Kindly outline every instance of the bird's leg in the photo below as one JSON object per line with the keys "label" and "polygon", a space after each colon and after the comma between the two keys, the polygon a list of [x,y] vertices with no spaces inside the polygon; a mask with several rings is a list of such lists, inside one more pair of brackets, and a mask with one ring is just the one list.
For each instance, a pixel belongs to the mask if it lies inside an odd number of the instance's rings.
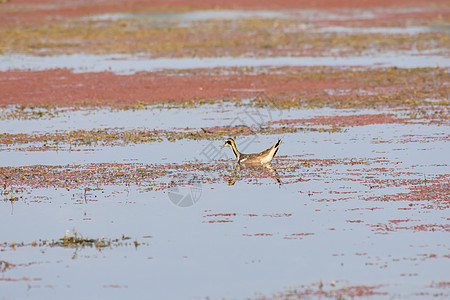
{"label": "bird's leg", "polygon": [[275,168],[273,168],[273,166],[269,163],[265,164],[263,164],[263,167],[267,169],[272,173],[273,177],[278,183],[281,188],[282,183],[279,177],[279,175]]}
{"label": "bird's leg", "polygon": [[237,180],[238,176],[237,177],[237,172],[240,172],[241,168],[240,170],[240,164],[238,163],[236,163],[234,167],[234,169],[229,180],[228,181],[228,185],[234,185]]}

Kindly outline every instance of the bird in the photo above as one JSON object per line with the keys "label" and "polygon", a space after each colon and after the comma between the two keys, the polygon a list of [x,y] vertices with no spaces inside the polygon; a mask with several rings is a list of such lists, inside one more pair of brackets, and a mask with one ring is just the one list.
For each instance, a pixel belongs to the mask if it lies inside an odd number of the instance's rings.
{"label": "bird", "polygon": [[228,138],[225,142],[221,149],[227,146],[231,147],[233,153],[237,159],[237,162],[240,166],[241,164],[256,165],[260,164],[262,165],[270,163],[270,162],[276,154],[278,150],[281,143],[281,138],[271,147],[259,153],[248,154],[240,153],[237,148],[235,142],[232,138]]}

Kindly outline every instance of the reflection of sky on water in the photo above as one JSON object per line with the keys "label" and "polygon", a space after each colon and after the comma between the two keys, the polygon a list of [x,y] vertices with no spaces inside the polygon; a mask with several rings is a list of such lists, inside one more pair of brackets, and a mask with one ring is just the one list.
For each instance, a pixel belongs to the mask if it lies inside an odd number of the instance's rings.
{"label": "reflection of sky on water", "polygon": [[[257,185],[239,183],[231,187],[225,184],[202,184],[202,197],[196,205],[189,208],[174,207],[164,192],[138,192],[136,187],[108,187],[101,191],[92,191],[87,204],[76,204],[82,197],[81,191],[45,189],[35,189],[31,195],[45,195],[51,199],[38,204],[31,201],[15,203],[13,212],[9,203],[2,203],[1,218],[13,231],[1,226],[2,238],[7,241],[32,241],[38,239],[63,237],[66,229],[75,228],[86,237],[120,237],[123,233],[143,242],[149,242],[149,246],[106,248],[101,253],[91,249],[78,250],[77,259],[72,259],[74,249],[48,249],[43,253],[37,248],[28,247],[2,252],[2,259],[14,263],[38,262],[33,266],[16,268],[2,275],[18,279],[24,276],[43,279],[29,284],[40,287],[27,290],[25,282],[1,283],[3,293],[23,297],[30,294],[36,300],[50,295],[71,298],[68,291],[77,290],[76,297],[98,296],[105,297],[140,296],[143,290],[148,298],[192,298],[205,296],[239,298],[252,296],[255,291],[270,294],[287,287],[319,281],[347,280],[352,285],[364,284],[368,285],[385,284],[395,293],[409,294],[434,281],[442,280],[446,275],[446,259],[441,257],[448,252],[445,244],[446,232],[413,232],[408,230],[382,235],[375,234],[368,225],[395,219],[413,219],[407,225],[436,223],[447,216],[445,211],[430,211],[426,215],[419,210],[403,211],[398,208],[406,207],[407,203],[361,201],[358,197],[334,202],[316,202],[311,200],[320,196],[306,196],[306,190],[325,192],[330,186],[319,180],[279,187],[275,184]],[[431,251],[437,255],[437,259],[409,261]],[[418,275],[405,281],[399,276],[403,273],[414,273]],[[313,235],[290,239],[300,233],[313,233]],[[227,223],[208,223],[220,219],[233,220]],[[101,289],[107,285],[119,285],[117,289]],[[237,215],[226,217],[211,215],[232,213]],[[350,223],[346,220],[362,220],[362,223]],[[361,270],[368,274],[361,278]],[[337,184],[333,191],[340,190]],[[257,236],[263,233],[270,236]]]}
{"label": "reflection of sky on water", "polygon": [[120,74],[132,74],[137,72],[154,71],[165,69],[215,68],[216,67],[234,67],[245,66],[249,67],[270,66],[374,66],[379,67],[394,66],[400,68],[434,67],[437,65],[441,67],[450,67],[450,61],[449,57],[434,55],[394,54],[387,53],[382,55],[371,56],[329,57],[267,57],[263,58],[241,57],[186,58],[153,58],[143,55],[138,56],[126,55],[96,55],[82,54],[47,56],[38,56],[15,54],[0,56],[0,71],[15,70],[46,70],[60,68],[64,68],[79,72],[98,72],[109,71]]}

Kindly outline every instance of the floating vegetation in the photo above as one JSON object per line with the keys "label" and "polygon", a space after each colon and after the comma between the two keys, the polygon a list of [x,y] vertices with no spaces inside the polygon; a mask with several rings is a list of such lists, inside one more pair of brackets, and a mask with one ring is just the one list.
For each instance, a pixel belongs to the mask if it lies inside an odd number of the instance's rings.
{"label": "floating vegetation", "polygon": [[[174,131],[162,130],[138,130],[140,129],[127,130],[114,128],[86,130],[58,131],[53,133],[31,134],[19,133],[21,134],[14,134],[4,133],[0,134],[0,145],[8,146],[13,145],[36,144],[27,149],[22,148],[18,150],[31,150],[35,151],[48,150],[75,150],[75,147],[90,146],[116,146],[121,145],[168,141],[172,142],[183,139],[194,140],[219,140],[224,138],[224,136],[243,136],[259,134],[277,134],[307,131],[326,132],[330,133],[342,131],[337,127],[328,128],[306,127],[296,127],[292,125],[288,127],[284,126],[279,127],[257,126],[249,127],[245,126],[223,127],[203,128],[199,130]],[[42,145],[35,145],[38,143]]]}
{"label": "floating vegetation", "polygon": [[449,37],[445,30],[424,31],[413,34],[406,32],[402,33],[340,32],[321,32],[310,28],[320,27],[320,21],[311,20],[313,24],[305,27],[303,18],[274,19],[270,18],[248,18],[231,20],[215,19],[186,23],[170,22],[164,26],[157,20],[150,18],[134,18],[132,19],[110,20],[65,19],[51,24],[40,24],[30,27],[26,26],[6,27],[0,28],[0,50],[6,52],[54,55],[54,54],[83,53],[103,54],[108,53],[149,53],[154,57],[186,57],[237,56],[250,54],[254,56],[305,55],[336,55],[340,56],[397,50],[410,50],[445,49],[449,43]]}
{"label": "floating vegetation", "polygon": [[[370,114],[343,116],[322,116],[306,119],[286,119],[267,122],[252,126],[241,125],[208,127],[197,129],[188,128],[176,130],[159,130],[137,129],[111,128],[84,130],[60,131],[28,134],[24,133],[13,134],[9,133],[0,133],[0,150],[41,151],[45,150],[60,151],[71,150],[69,151],[83,150],[83,147],[118,146],[167,141],[174,142],[180,140],[221,140],[229,136],[272,135],[287,134],[299,132],[307,132],[332,133],[341,132],[348,127],[378,124],[428,124],[432,123],[439,124],[448,124],[450,117],[446,109],[432,113],[428,110],[418,109],[413,112],[407,110],[404,117],[399,117],[393,114]],[[30,145],[27,147],[16,147],[20,145]]]}
{"label": "floating vegetation", "polygon": [[[169,187],[170,182],[194,174],[204,183],[228,180],[229,176],[234,172],[227,161],[220,160],[209,163],[193,162],[178,164],[171,163],[167,164],[117,163],[104,163],[80,165],[52,166],[41,165],[18,167],[0,167],[0,173],[7,175],[10,179],[7,184],[18,186],[75,188],[82,186],[121,185],[133,184],[143,187],[151,187],[159,189],[165,189]],[[277,169],[286,182],[296,182],[299,178],[296,173],[298,169],[305,169],[309,171],[311,176],[316,177],[315,172],[320,172],[326,167],[330,168],[334,166],[345,165],[353,166],[370,164],[371,160],[337,159],[313,159],[277,157]],[[267,178],[272,177],[272,173],[256,168],[242,169],[238,179]]]}
{"label": "floating vegetation", "polygon": [[[58,116],[62,113],[66,113],[72,111],[84,109],[86,108],[76,107],[70,107],[58,106],[55,104],[43,104],[39,105],[20,105],[14,106],[12,105],[4,107],[1,111],[0,116],[0,120],[15,119],[24,120],[47,119],[51,119]],[[92,110],[95,108],[90,107],[86,109]]]}
{"label": "floating vegetation", "polygon": [[330,125],[336,128],[346,126],[344,127],[360,126],[376,124],[407,123],[408,120],[396,117],[394,114],[366,114],[362,115],[338,116],[322,116],[309,119],[291,119],[275,121],[271,121],[270,124],[290,125],[294,124],[311,125]]}
{"label": "floating vegetation", "polygon": [[[383,285],[375,285],[371,286],[365,285],[349,285],[344,281],[334,280],[328,283],[324,283],[321,281],[305,286],[293,287],[282,292],[272,295],[271,298],[282,299],[300,299],[309,298],[340,299],[345,299],[349,298],[352,299],[360,297],[365,298],[387,296],[388,292],[382,291]],[[258,297],[259,300],[268,299],[265,297]]]}
{"label": "floating vegetation", "polygon": [[66,248],[75,248],[94,247],[97,249],[107,248],[122,246],[127,246],[132,245],[137,248],[141,244],[136,240],[132,242],[128,242],[131,238],[124,235],[120,238],[112,239],[107,239],[103,237],[95,239],[93,238],[83,238],[75,229],[72,236],[68,229],[65,236],[56,241],[52,241],[49,245],[51,247],[56,247],[58,246]]}
{"label": "floating vegetation", "polygon": [[[37,264],[33,262],[29,263],[12,263],[4,260],[0,260],[0,272],[3,273],[19,267],[27,267],[35,264]],[[8,281],[20,281],[18,280],[5,280]],[[3,249],[1,249],[1,244],[0,246],[1,251],[3,251]],[[26,280],[26,278],[22,280]]]}
{"label": "floating vegetation", "polygon": [[378,224],[369,225],[372,229],[374,231],[378,234],[386,234],[396,232],[400,230],[406,230],[414,232],[427,231],[436,232],[434,231],[450,232],[450,225],[448,224],[423,224],[407,226],[399,226],[394,224],[388,223],[390,224],[382,224],[378,223]]}
{"label": "floating vegetation", "polygon": [[[448,175],[441,175],[431,176],[425,180],[423,174],[398,170],[393,167],[393,163],[383,158],[354,160],[356,159],[309,159],[299,156],[290,157],[276,156],[271,169],[261,167],[236,169],[232,165],[230,161],[217,160],[209,163],[199,162],[190,162],[179,164],[105,163],[79,165],[51,166],[41,165],[18,167],[0,167],[0,173],[7,175],[10,179],[7,184],[21,187],[22,189],[35,188],[57,188],[81,191],[84,195],[88,189],[93,193],[103,190],[106,186],[125,187],[134,186],[141,192],[170,189],[174,184],[178,186],[190,186],[193,176],[199,184],[207,184],[220,183],[227,185],[233,185],[237,182],[241,182],[258,185],[263,183],[274,184],[296,184],[314,180],[331,180],[353,184],[358,183],[363,191],[387,189],[391,195],[395,192],[395,188],[410,188],[411,192],[396,195],[374,196],[370,198],[363,192],[362,196],[369,201],[400,200],[408,200],[415,191],[417,195],[423,195],[416,200],[426,201],[435,208],[444,208],[449,206],[448,193],[448,186],[442,183],[448,180]],[[347,195],[349,191],[335,191],[335,196],[340,194]],[[23,201],[33,201],[32,198]],[[333,202],[338,198],[331,198]],[[325,201],[331,200],[327,197]]]}
{"label": "floating vegetation", "polygon": [[[68,229],[65,236],[57,240],[42,240],[30,242],[31,243],[17,242],[4,242],[0,244],[0,251],[5,251],[9,249],[15,250],[22,247],[40,247],[38,248],[47,247],[59,247],[76,249],[89,248],[96,248],[97,250],[101,250],[105,248],[110,248],[126,246],[132,246],[136,247],[143,245],[150,245],[147,243],[141,243],[136,240],[132,241],[130,237],[124,235],[120,238],[110,239],[104,237],[98,238],[85,238],[74,229],[72,236]],[[10,268],[11,265],[6,263],[7,262],[0,261],[0,265],[2,271]]]}
{"label": "floating vegetation", "polygon": [[[5,80],[2,89],[5,95],[2,99],[3,103],[24,103],[20,105],[2,105],[0,115],[0,120],[13,119],[49,119],[60,116],[70,116],[71,111],[79,111],[89,113],[101,110],[118,111],[154,110],[178,108],[182,109],[198,107],[202,105],[223,105],[239,107],[268,107],[282,110],[293,109],[307,109],[324,107],[341,108],[402,108],[420,116],[431,115],[438,120],[448,118],[448,68],[413,68],[407,69],[389,68],[297,67],[268,67],[250,68],[246,67],[170,71],[168,70],[155,73],[140,73],[132,75],[117,75],[109,73],[99,73],[79,74],[64,70],[57,70],[42,72],[16,72],[3,74],[14,77],[14,85]],[[81,89],[79,87],[99,83],[94,93],[91,89]],[[116,80],[121,82],[121,90],[114,89]],[[42,89],[52,89],[52,94],[41,94]],[[97,94],[102,94],[106,100],[97,100]],[[65,78],[58,87],[52,82],[57,81]],[[18,94],[16,89],[19,84],[22,92]],[[172,86],[180,86],[175,91]],[[169,79],[172,85],[167,86]]]}
{"label": "floating vegetation", "polygon": [[[396,182],[396,184],[403,185],[411,185],[410,191],[406,192],[389,195],[367,197],[363,200],[370,201],[406,201],[411,204],[407,207],[402,209],[406,210],[411,209],[415,205],[420,205],[422,209],[445,210],[450,208],[450,174],[442,174],[444,175],[435,176],[432,183],[425,179],[423,180],[418,180],[414,183]],[[370,184],[390,184],[387,182],[383,182],[379,180],[375,180]],[[450,231],[450,226],[449,224],[445,225],[445,231]]]}
{"label": "floating vegetation", "polygon": [[7,176],[2,176],[4,177],[4,181],[3,182],[2,187],[0,190],[0,196],[2,197],[4,201],[9,201],[12,203],[19,200],[19,199],[23,199],[23,188],[19,188],[12,186],[10,186],[8,180],[11,179]]}

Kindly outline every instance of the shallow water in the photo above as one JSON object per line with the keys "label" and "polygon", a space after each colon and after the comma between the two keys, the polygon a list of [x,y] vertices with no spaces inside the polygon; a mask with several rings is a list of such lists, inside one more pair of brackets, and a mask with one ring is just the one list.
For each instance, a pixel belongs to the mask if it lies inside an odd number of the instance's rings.
{"label": "shallow water", "polygon": [[[224,140],[190,139],[110,146],[98,145],[68,147],[64,143],[59,151],[39,149],[44,143],[0,145],[0,295],[6,299],[92,298],[121,299],[127,297],[157,299],[248,299],[300,292],[307,298],[354,298],[389,299],[396,298],[419,299],[435,297],[448,298],[449,242],[449,128],[445,119],[441,125],[418,119],[417,123],[399,123],[358,126],[343,126],[337,132],[315,131],[236,137],[238,148],[247,153],[262,151],[281,137],[283,142],[272,164],[277,174],[261,169],[234,170],[234,159],[230,149],[219,150]],[[53,117],[33,120],[0,119],[0,134],[42,134],[78,130],[115,129],[117,133],[129,130],[200,130],[205,127],[236,125],[282,127],[269,121],[307,119],[322,116],[356,116],[366,114],[392,114],[407,118],[409,110],[369,109],[340,110],[327,108],[279,110],[255,109],[226,102],[190,108],[161,108],[149,106],[146,110],[120,110],[92,108],[62,110]],[[355,66],[412,68],[417,67],[450,67],[450,58],[430,53],[446,53],[446,49],[433,49],[422,52],[389,53],[373,56],[337,57],[282,57],[152,58],[147,55],[62,55],[56,56],[0,55],[0,71],[65,68],[80,72],[111,72],[123,74],[171,69],[253,66]],[[155,24],[186,24],[214,19],[259,18],[297,18],[305,21],[305,29],[309,29],[308,20],[335,20],[372,19],[386,14],[386,9],[347,10],[259,11],[201,11],[161,14],[105,14],[86,18],[101,21],[135,18],[155,19]],[[84,237],[113,239],[130,236],[128,244],[103,249],[50,247],[39,243],[63,238],[68,230],[71,235],[76,230]],[[417,34],[429,31],[448,31],[447,27],[368,28],[324,27],[319,31],[345,33]],[[332,125],[300,125],[309,129],[328,128]],[[348,287],[360,287],[363,293],[345,293]],[[18,108],[10,107],[2,110],[2,117]],[[394,12],[417,12],[407,9]]]}
{"label": "shallow water", "polygon": [[[132,245],[101,250],[39,247],[2,247],[2,260],[17,265],[2,273],[2,294],[23,298],[69,297],[76,291],[76,297],[99,297],[116,298],[146,294],[150,298],[245,298],[282,292],[289,288],[314,287],[321,281],[330,290],[359,285],[382,285],[374,290],[394,295],[420,298],[419,292],[441,293],[442,289],[430,287],[433,283],[445,280],[448,267],[448,217],[446,209],[424,208],[434,202],[425,199],[411,202],[406,196],[401,200],[384,201],[377,197],[407,192],[417,184],[372,184],[373,179],[394,182],[398,180],[418,181],[448,173],[448,131],[446,126],[416,124],[382,124],[350,127],[337,133],[303,132],[285,134],[274,167],[280,171],[283,185],[279,186],[273,178],[253,178],[243,169],[243,179],[230,186],[223,174],[231,174],[229,170],[213,171],[208,175],[219,180],[202,182],[193,194],[192,185],[179,184],[179,191],[147,189],[152,182],[110,185],[82,183],[76,188],[24,187],[20,201],[0,201],[0,234],[4,242],[28,243],[44,239],[56,240],[74,228],[85,237],[119,238],[123,234],[143,244],[136,248]],[[160,165],[173,172],[169,164],[201,160],[214,166],[215,160],[201,159],[200,152],[210,143],[219,147],[224,141],[182,141],[151,143],[118,147],[90,147],[94,151],[2,151],[1,166],[54,165],[81,165],[105,162],[122,164],[135,163]],[[112,119],[117,117],[117,125],[129,128],[140,127],[155,116],[152,109],[133,112],[100,110],[91,113],[69,112],[36,125],[36,121],[23,121],[16,131],[34,127],[39,131],[109,126]],[[226,124],[231,114],[228,107],[208,105],[197,108],[169,110],[158,110],[164,129],[181,125],[174,119],[191,118],[196,126],[210,126],[209,114],[217,123]],[[278,111],[280,119],[340,114],[336,109]],[[245,152],[254,152],[269,146],[278,136],[258,135]],[[173,202],[170,193],[176,193],[182,196],[191,194],[195,201],[191,207],[178,207]],[[315,159],[361,160],[365,163],[323,165]],[[413,230],[414,226],[440,224],[436,231]],[[312,163],[291,171],[289,164],[303,161]],[[229,167],[233,164],[231,149],[224,149]],[[9,131],[20,121],[1,121]],[[387,231],[379,230],[396,224],[391,220],[400,220],[398,229]],[[169,183],[172,179],[170,173],[154,181]],[[195,171],[179,168],[180,174],[195,175]],[[341,111],[341,115],[353,115],[359,111]],[[244,143],[246,137],[237,137],[238,147]],[[86,186],[92,189],[85,195]],[[137,116],[130,121],[130,114]],[[361,270],[368,275],[361,277]]]}
{"label": "shallow water", "polygon": [[[207,185],[202,187],[202,197],[194,207],[182,209],[174,206],[163,193],[137,193],[132,190],[127,197],[124,193],[110,197],[97,196],[97,202],[76,205],[68,192],[42,190],[36,193],[48,195],[53,199],[46,203],[16,204],[13,211],[5,204],[2,210],[2,219],[16,229],[14,234],[2,233],[6,240],[33,240],[39,237],[51,238],[61,236],[65,228],[75,228],[87,236],[112,236],[132,232],[134,237],[149,242],[149,246],[106,249],[101,253],[90,249],[79,250],[76,259],[71,259],[75,251],[70,249],[49,249],[43,253],[35,248],[2,252],[2,259],[15,262],[37,262],[33,265],[9,271],[7,277],[18,278],[24,276],[42,279],[28,284],[32,287],[27,290],[25,282],[2,283],[2,292],[20,297],[44,298],[49,295],[66,295],[76,290],[78,297],[92,296],[115,297],[126,295],[139,296],[144,291],[149,298],[245,297],[252,296],[254,292],[269,294],[282,288],[321,280],[326,283],[336,280],[347,280],[353,284],[386,284],[397,293],[408,294],[418,287],[445,278],[447,260],[443,258],[418,260],[415,264],[405,263],[408,259],[419,259],[422,253],[432,252],[441,257],[449,251],[442,243],[446,236],[445,232],[428,233],[400,232],[389,235],[374,235],[367,225],[392,219],[408,218],[427,223],[434,222],[446,216],[444,212],[437,211],[425,215],[417,211],[398,211],[403,203],[380,203],[362,202],[356,199],[328,204],[313,202],[308,196],[295,193],[301,186],[289,187],[285,190],[272,185],[266,186],[243,185],[239,186]],[[37,225],[26,229],[22,223],[31,213]],[[403,284],[402,273],[418,273]],[[286,238],[300,233],[314,233],[297,239]],[[237,214],[229,218],[208,216],[228,213]],[[217,219],[231,219],[229,223],[208,223]],[[369,274],[363,280],[359,273],[364,270]],[[345,220],[364,220],[356,225]],[[381,208],[372,211],[373,205]],[[169,288],[176,283],[177,289]]]}
{"label": "shallow water", "polygon": [[[198,22],[212,20],[230,20],[250,18],[283,19],[298,19],[308,21],[352,20],[371,19],[385,15],[387,11],[385,8],[373,8],[371,9],[330,9],[326,10],[322,9],[306,9],[276,10],[227,10],[223,9],[207,10],[198,10],[182,12],[160,13],[116,13],[102,14],[84,17],[81,19],[100,21],[114,21],[124,19],[145,19],[150,21],[175,23],[178,22],[185,23]],[[395,13],[408,13],[417,12],[417,9],[411,8],[407,9],[403,8],[396,8]],[[393,12],[392,7],[388,12]]]}
{"label": "shallow water", "polygon": [[[101,253],[90,249],[79,250],[76,259],[72,259],[75,249],[50,249],[43,253],[37,249],[22,249],[3,252],[2,259],[16,263],[37,263],[28,267],[18,268],[7,273],[7,277],[20,278],[24,276],[42,279],[28,284],[32,287],[27,289],[25,282],[13,282],[2,284],[3,293],[23,297],[43,298],[49,295],[66,295],[76,289],[77,297],[96,296],[141,295],[143,290],[150,298],[245,297],[252,296],[254,292],[270,294],[286,287],[320,281],[347,281],[354,285],[386,284],[394,293],[410,295],[425,285],[445,279],[447,259],[442,258],[448,251],[447,246],[442,244],[446,237],[446,232],[426,233],[400,232],[389,235],[374,235],[367,225],[394,219],[410,218],[421,223],[433,223],[446,216],[445,212],[436,211],[431,214],[398,211],[406,205],[402,203],[362,203],[357,199],[329,204],[315,203],[307,195],[299,195],[294,191],[302,186],[281,190],[274,186],[248,186],[230,187],[223,185],[203,185],[201,200],[192,208],[176,208],[163,193],[140,194],[131,191],[126,198],[125,193],[107,198],[98,198],[97,203],[76,204],[67,193],[57,193],[49,203],[15,205],[13,211],[5,205],[2,210],[2,219],[14,228],[21,228],[12,235],[4,234],[6,239],[31,241],[39,237],[52,238],[61,236],[65,228],[75,228],[87,236],[116,236],[122,233],[133,233],[133,237],[149,242],[149,246],[106,249]],[[228,223],[207,223],[216,219],[207,215],[235,214]],[[20,225],[31,214],[38,225],[27,229]],[[421,259],[421,254],[433,252],[438,259]],[[401,274],[416,274],[405,283]],[[359,273],[364,269],[371,275],[362,279]],[[294,238],[301,233],[314,233],[304,237]],[[346,220],[363,220],[355,225]],[[51,196],[51,191],[42,190],[43,195]],[[177,289],[169,288],[176,281]],[[418,259],[414,264],[404,262]],[[372,211],[373,206],[380,208]]]}
{"label": "shallow water", "polygon": [[[326,132],[321,133],[311,132],[300,132],[296,134],[270,135],[260,135],[240,138],[241,144],[240,151],[252,153],[267,148],[279,138],[285,140],[279,155],[307,155],[319,158],[367,158],[386,157],[411,164],[422,162],[432,165],[433,164],[448,163],[447,154],[447,143],[441,140],[448,137],[448,133],[440,126],[408,125],[369,125],[347,129],[343,132],[330,134]],[[2,157],[0,166],[23,166],[36,164],[49,165],[57,165],[93,163],[103,163],[136,161],[148,164],[161,162],[168,162],[181,163],[186,161],[205,160],[204,150],[211,146],[218,148],[223,145],[223,141],[198,140],[200,141],[180,140],[175,142],[166,141],[124,146],[87,146],[73,147],[72,151],[63,148],[59,151],[27,151],[28,144],[9,150],[7,146],[0,148]],[[436,138],[436,141],[427,141],[425,146],[421,140],[405,144],[404,140],[411,136]],[[221,155],[232,159],[232,153],[228,149],[220,151]],[[31,145],[39,147],[43,144],[36,143]]]}
{"label": "shallow water", "polygon": [[8,55],[0,55],[0,71],[17,70],[46,70],[60,68],[70,69],[76,72],[101,72],[108,71],[120,74],[132,74],[137,72],[154,71],[165,69],[171,69],[175,70],[197,68],[236,67],[245,66],[250,67],[273,66],[361,66],[384,67],[391,66],[401,68],[444,67],[450,67],[450,60],[447,56],[429,55],[419,55],[418,53],[402,54],[387,53],[383,55],[343,57],[267,57],[263,58],[241,57],[188,58],[153,58],[143,55],[96,55],[82,54],[47,56],[39,56],[12,54]]}
{"label": "shallow water", "polygon": [[[82,18],[85,19],[99,21],[114,21],[124,19],[145,19],[149,21],[179,23],[188,23],[212,20],[231,20],[251,18],[280,19],[295,18],[305,19],[305,21],[315,19],[326,19],[330,20],[347,19],[352,18],[353,12],[352,10],[341,10],[333,12],[329,11],[309,9],[301,10],[281,10],[277,11],[273,10],[217,10],[202,10],[173,13],[117,13],[96,15]],[[373,14],[365,12],[367,13],[362,17],[369,18],[374,16]]]}
{"label": "shallow water", "polygon": [[[241,125],[248,126],[262,124],[269,121],[276,121],[288,118],[292,119],[309,118],[320,116],[337,116],[364,114],[379,114],[380,110],[363,109],[359,110],[323,108],[319,109],[302,109],[280,110],[269,108],[248,107],[245,100],[241,102],[245,105],[239,106],[229,102],[211,105],[207,104],[191,108],[167,108],[147,105],[147,109],[129,110],[120,110],[96,108],[71,111],[71,109],[59,112],[55,112],[53,117],[26,120],[10,119],[2,120],[2,131],[10,134],[76,130],[81,129],[88,130],[100,128],[119,128],[128,129],[145,128],[165,130],[177,128],[181,129],[187,127],[185,117],[189,118],[189,128],[199,129],[203,127]],[[6,116],[19,108],[15,106],[3,109],[1,116]],[[41,108],[29,108],[24,111],[47,111]]]}
{"label": "shallow water", "polygon": [[[269,122],[284,120],[308,119],[324,116],[356,116],[368,114],[393,114],[391,110],[384,111],[369,109],[297,109],[283,110],[242,106],[238,107],[230,103],[214,105],[201,105],[196,108],[150,108],[142,110],[116,110],[100,109],[62,112],[53,118],[32,120],[1,120],[2,132],[13,134],[40,134],[56,132],[64,133],[77,130],[114,129],[118,131],[135,130],[186,130],[186,118],[189,119],[189,130],[194,131],[216,126],[267,126]],[[446,159],[445,142],[441,141],[447,135],[446,126],[419,124],[383,124],[351,127],[342,127],[342,132],[330,133],[326,132],[322,133],[303,131],[294,134],[286,133],[274,136],[261,134],[237,138],[243,152],[257,152],[261,148],[267,148],[279,138],[285,140],[279,155],[293,156],[298,155],[309,155],[321,158],[372,158],[384,156],[394,159],[398,152],[402,153],[401,159],[412,162],[416,159],[431,159],[435,164]],[[90,162],[95,163],[105,163],[135,161],[146,163],[170,162],[179,163],[186,161],[202,160],[204,150],[210,146],[219,148],[224,142],[215,140],[178,140],[174,142],[165,141],[117,146],[74,146],[71,152],[63,144],[60,151],[28,151],[29,146],[40,147],[45,143],[33,143],[14,146],[6,145],[1,146],[0,150],[3,158],[0,162],[0,166],[23,166],[36,164],[51,165],[82,164]],[[421,158],[423,152],[416,149],[424,147],[421,141],[408,143],[408,147],[403,148],[404,140],[409,136],[436,138],[429,142],[434,154]],[[224,156],[231,158],[231,152],[227,149],[220,151]],[[325,128],[330,126],[308,125],[309,128]],[[402,116],[406,111],[398,110],[395,115]]]}
{"label": "shallow water", "polygon": [[87,17],[83,17],[83,19],[102,21],[110,20],[112,21],[124,19],[147,19],[161,22],[165,21],[178,22],[186,22],[203,21],[216,19],[227,19],[229,20],[247,18],[285,18],[289,16],[288,11],[260,11],[228,10],[201,10],[199,11],[194,11],[174,13],[117,13],[96,15]]}

